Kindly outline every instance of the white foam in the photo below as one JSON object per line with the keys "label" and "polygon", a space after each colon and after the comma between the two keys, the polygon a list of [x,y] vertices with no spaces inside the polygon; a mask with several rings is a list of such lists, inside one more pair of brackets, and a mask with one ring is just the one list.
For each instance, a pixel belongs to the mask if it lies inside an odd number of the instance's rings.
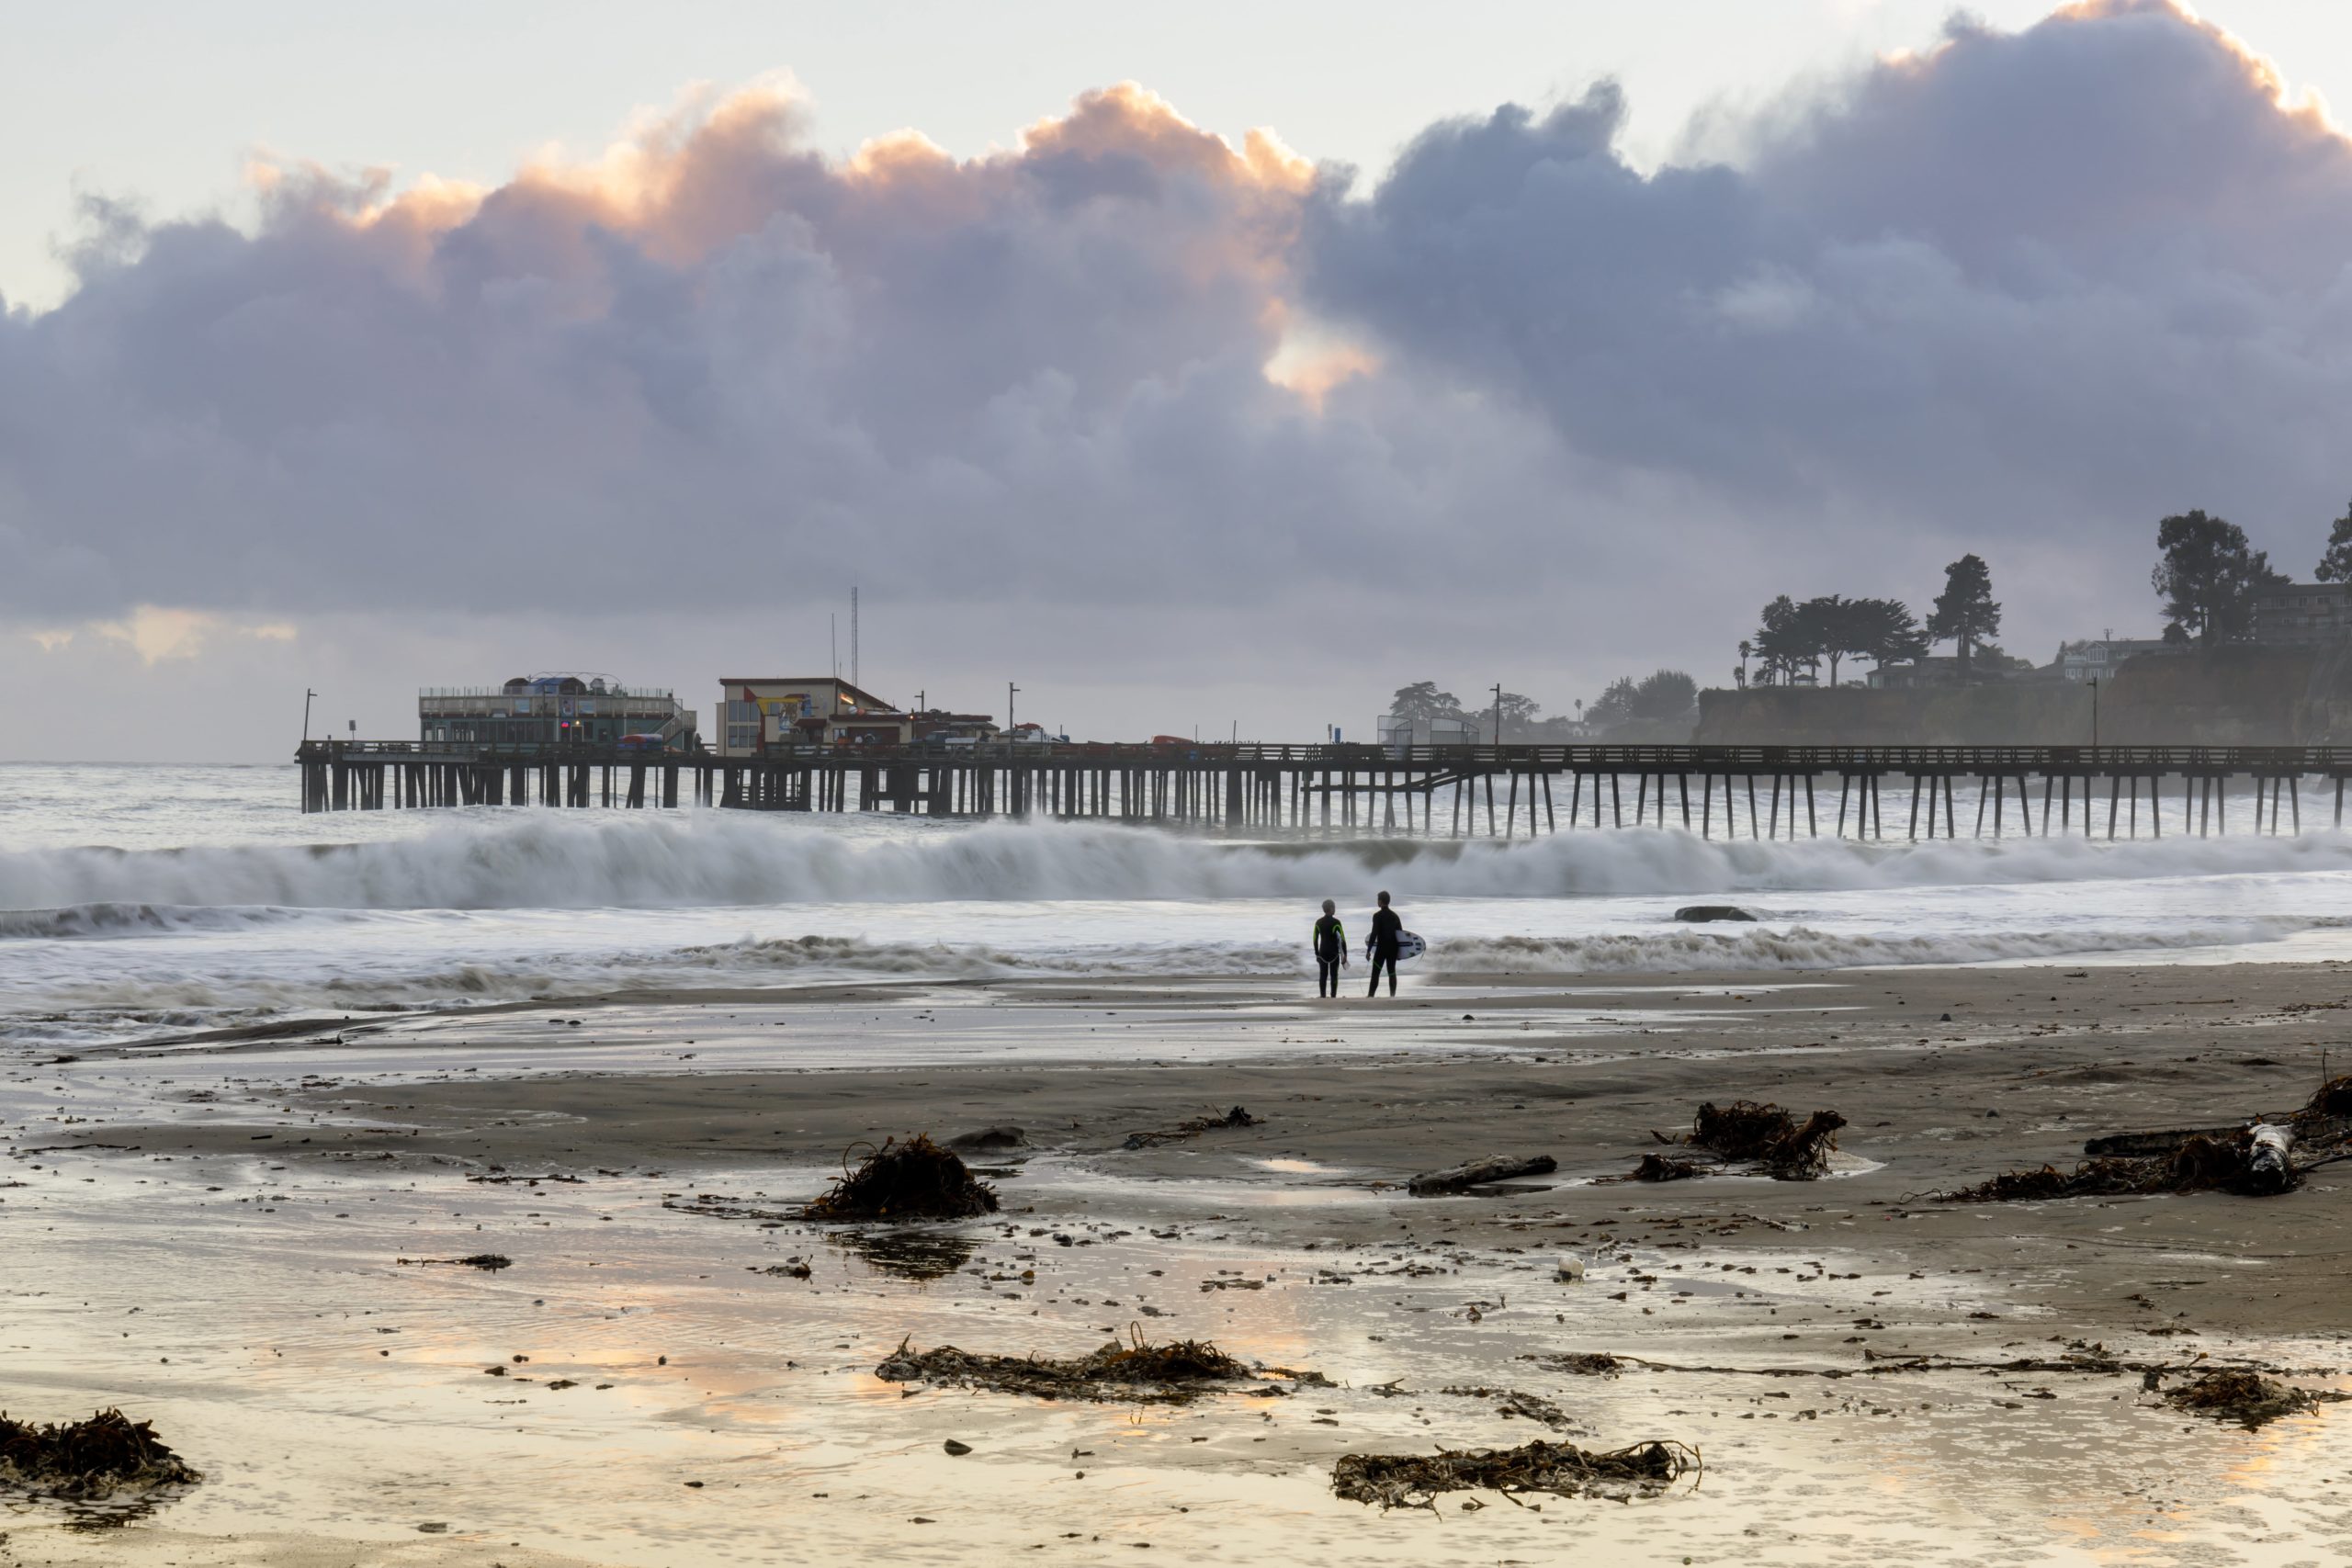
{"label": "white foam", "polygon": [[0,935],[68,934],[77,919],[93,926],[126,917],[73,913],[96,909],[449,909],[657,908],[953,900],[1116,900],[1315,897],[1376,879],[1408,896],[1525,897],[1644,894],[1686,896],[2095,881],[2207,874],[2352,870],[2352,837],[2332,833],[2107,844],[2057,838],[1878,845],[1830,840],[1770,842],[1708,840],[1679,829],[1581,830],[1516,842],[1372,840],[1315,845],[1222,844],[1151,829],[1093,824],[894,825],[890,832],[843,831],[821,819],[714,813],[584,818],[546,812],[442,823],[406,838],[336,845],[230,844],[134,852],[88,846],[0,852],[0,910],[60,912],[51,931],[0,926]]}

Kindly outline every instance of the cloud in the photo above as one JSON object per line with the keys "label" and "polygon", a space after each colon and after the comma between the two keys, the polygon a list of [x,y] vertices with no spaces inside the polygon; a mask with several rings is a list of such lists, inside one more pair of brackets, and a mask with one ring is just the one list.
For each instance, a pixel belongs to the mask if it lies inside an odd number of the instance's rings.
{"label": "cloud", "polygon": [[1308,300],[1430,367],[1509,389],[1584,455],[1690,474],[1752,499],[1759,522],[1859,510],[1914,530],[1990,542],[2065,527],[2136,554],[2156,516],[2202,499],[2257,524],[2313,528],[2346,482],[2334,432],[2352,370],[2346,260],[2352,259],[2352,149],[2314,106],[2290,103],[2277,71],[2235,40],[2161,0],[2073,6],[2015,35],[1957,21],[1934,49],[1883,62],[1831,91],[1786,103],[1751,125],[1737,165],[1670,166],[1644,176],[1616,151],[1623,105],[1607,84],[1541,117],[1517,106],[1428,129],[1364,201],[1339,180],[1326,184],[1307,221]]}
{"label": "cloud", "polygon": [[[2352,389],[2352,159],[2335,129],[2244,45],[2162,0],[2072,6],[2017,34],[1956,22],[1932,46],[1792,95],[1743,123],[1730,159],[1636,171],[1619,151],[1625,106],[1605,82],[1542,111],[1514,105],[1425,128],[1375,182],[1310,164],[1267,131],[1226,140],[1132,83],[1089,94],[988,156],[956,160],[911,130],[833,158],[809,147],[797,88],[782,79],[691,96],[591,160],[543,156],[492,187],[262,163],[244,224],[94,200],[71,295],[51,310],[0,313],[0,619],[26,627],[166,626],[299,626],[305,649],[404,616],[571,616],[604,669],[685,646],[631,630],[629,615],[695,616],[720,651],[816,645],[804,616],[853,583],[908,610],[900,655],[923,671],[1040,643],[1080,649],[1096,687],[1275,671],[1301,724],[1456,659],[1510,662],[1528,688],[1720,656],[1770,592],[1932,592],[1939,565],[1964,547],[1992,558],[2018,642],[2152,620],[2143,570],[2154,517],[2193,504],[2230,513],[2296,565],[2345,491],[2336,415]],[[197,663],[241,640],[191,632]],[[434,668],[401,683],[481,675]]]}

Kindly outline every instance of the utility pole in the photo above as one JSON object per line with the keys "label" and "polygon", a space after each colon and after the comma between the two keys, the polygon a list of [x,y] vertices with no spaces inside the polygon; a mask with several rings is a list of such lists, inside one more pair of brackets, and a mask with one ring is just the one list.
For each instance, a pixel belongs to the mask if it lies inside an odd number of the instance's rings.
{"label": "utility pole", "polygon": [[1020,688],[1008,681],[1007,721],[1006,735],[1009,746],[1011,742],[1014,725],[1014,699]]}
{"label": "utility pole", "polygon": [[2091,745],[2095,751],[2098,745],[2098,721],[2099,679],[2094,674],[2088,680],[2092,700]]}
{"label": "utility pole", "polygon": [[1494,744],[1498,748],[1501,743],[1501,707],[1502,685],[1498,682],[1492,689],[1494,694]]}
{"label": "utility pole", "polygon": [[852,639],[851,682],[854,685],[860,683],[859,592],[857,587],[854,585],[851,592]]}
{"label": "utility pole", "polygon": [[307,744],[311,702],[317,694],[313,691],[306,688],[302,740]]}

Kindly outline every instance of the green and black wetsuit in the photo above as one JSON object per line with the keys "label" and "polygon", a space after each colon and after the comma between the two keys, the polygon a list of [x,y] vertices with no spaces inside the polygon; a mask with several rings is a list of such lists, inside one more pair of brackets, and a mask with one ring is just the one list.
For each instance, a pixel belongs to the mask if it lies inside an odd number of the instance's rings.
{"label": "green and black wetsuit", "polygon": [[1315,922],[1312,933],[1312,945],[1318,965],[1318,996],[1337,997],[1339,978],[1346,950],[1347,941],[1341,921],[1335,916],[1323,916]]}

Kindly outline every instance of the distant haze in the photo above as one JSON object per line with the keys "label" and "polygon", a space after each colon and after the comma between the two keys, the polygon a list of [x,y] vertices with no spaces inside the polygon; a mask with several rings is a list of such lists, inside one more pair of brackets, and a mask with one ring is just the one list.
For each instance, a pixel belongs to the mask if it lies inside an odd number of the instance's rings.
{"label": "distant haze", "polygon": [[2061,638],[2154,630],[2154,525],[2191,505],[2227,514],[2301,577],[2352,491],[2341,430],[2352,374],[2352,145],[2248,43],[2161,0],[2109,0],[2017,27],[1958,21],[1879,60],[1787,62],[1787,82],[1690,93],[1681,131],[1644,125],[1627,85],[1557,62],[1555,97],[1396,128],[1396,157],[1362,172],[1330,161],[1313,124],[1204,126],[1142,81],[1096,85],[982,152],[905,134],[828,152],[802,89],[780,76],[694,93],[598,157],[549,154],[474,184],[322,167],[282,147],[232,215],[147,209],[132,191],[86,190],[57,286],[0,319],[0,756],[280,758],[316,686],[319,724],[411,735],[414,689],[566,668],[677,688],[709,718],[718,674],[822,674],[860,587],[864,683],[892,698],[1000,714],[1016,679],[1022,714],[1088,737],[1363,735],[1391,689],[1427,677],[1470,701],[1496,680],[1555,709],[1664,664],[1720,684],[1772,593],[1896,595],[1923,610],[1961,552],[1989,561],[2010,650],[2046,661]]}

